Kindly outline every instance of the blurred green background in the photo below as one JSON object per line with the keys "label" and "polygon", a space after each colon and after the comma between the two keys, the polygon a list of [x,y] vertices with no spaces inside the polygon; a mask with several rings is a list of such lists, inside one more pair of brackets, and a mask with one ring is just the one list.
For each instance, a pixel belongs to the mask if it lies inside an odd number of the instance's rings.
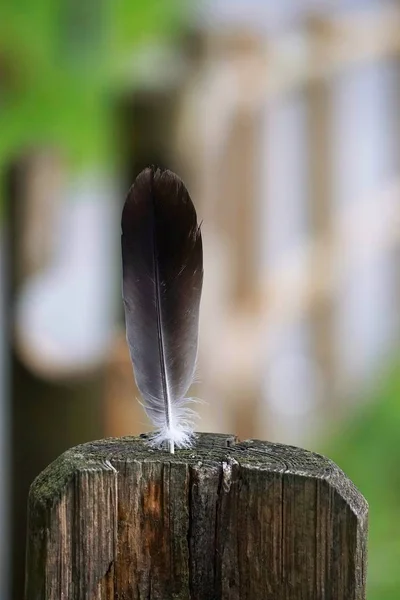
{"label": "blurred green background", "polygon": [[333,459],[350,477],[368,500],[370,511],[369,519],[368,570],[368,580],[367,597],[372,599],[393,600],[397,597],[400,587],[398,568],[400,556],[399,506],[400,484],[398,473],[400,454],[398,448],[400,382],[398,363],[386,376],[375,393],[371,395],[369,406],[347,422],[331,439],[328,444],[320,444],[318,448]]}
{"label": "blurred green background", "polygon": [[124,334],[120,291],[119,218],[126,192],[141,168],[153,162],[174,169],[185,179],[204,225],[205,282],[200,333],[200,374],[195,393],[210,403],[202,408],[201,430],[222,431],[301,445],[330,456],[351,478],[370,503],[368,600],[397,600],[400,593],[400,449],[400,380],[398,364],[400,302],[399,251],[400,247],[399,48],[400,5],[397,1],[347,0],[331,3],[261,0],[147,0],[25,0],[0,3],[0,441],[0,599],[23,598],[27,494],[33,478],[66,448],[94,438],[142,432],[149,426],[138,404]]}

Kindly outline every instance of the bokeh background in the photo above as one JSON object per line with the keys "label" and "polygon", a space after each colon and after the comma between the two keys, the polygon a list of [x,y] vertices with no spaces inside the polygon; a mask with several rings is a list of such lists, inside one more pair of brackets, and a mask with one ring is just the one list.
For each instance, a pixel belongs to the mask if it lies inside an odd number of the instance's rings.
{"label": "bokeh background", "polygon": [[34,477],[66,448],[96,438],[138,433],[149,428],[139,404],[125,342],[120,286],[119,219],[126,191],[142,167],[154,163],[176,170],[186,182],[204,225],[205,282],[200,331],[199,380],[193,393],[202,398],[200,430],[225,432],[300,445],[329,455],[346,471],[370,502],[368,600],[397,600],[400,596],[400,377],[399,367],[400,258],[400,2],[356,0],[145,0],[2,0],[0,14],[0,600],[21,600],[23,593],[27,492]]}

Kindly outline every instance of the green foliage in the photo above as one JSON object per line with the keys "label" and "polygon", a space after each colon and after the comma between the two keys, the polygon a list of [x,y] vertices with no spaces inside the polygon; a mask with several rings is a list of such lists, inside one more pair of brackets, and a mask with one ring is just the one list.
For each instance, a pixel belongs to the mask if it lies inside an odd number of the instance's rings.
{"label": "green foliage", "polygon": [[368,586],[367,594],[368,600],[398,600],[400,592],[400,442],[400,372],[397,367],[382,383],[376,395],[356,418],[348,423],[346,429],[334,438],[326,452],[346,473],[354,482],[366,498],[370,506]]}
{"label": "green foliage", "polygon": [[51,144],[60,149],[75,167],[87,166],[92,163],[109,165],[115,157],[113,146],[113,98],[119,90],[114,89],[115,74],[121,71],[132,80],[118,83],[131,87],[135,74],[124,67],[131,59],[138,46],[149,39],[165,40],[176,34],[181,23],[183,0],[52,0],[3,0],[0,4],[0,213],[2,199],[1,178],[7,165],[13,157],[33,145]]}

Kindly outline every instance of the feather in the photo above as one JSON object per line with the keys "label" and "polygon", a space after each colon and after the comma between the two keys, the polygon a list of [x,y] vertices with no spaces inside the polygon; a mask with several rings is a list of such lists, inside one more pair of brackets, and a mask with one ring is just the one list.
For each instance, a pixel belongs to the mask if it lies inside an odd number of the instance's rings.
{"label": "feather", "polygon": [[189,401],[185,396],[193,380],[196,364],[198,341],[199,310],[203,278],[202,240],[195,209],[187,190],[180,178],[170,171],[152,167],[146,169],[139,174],[128,194],[122,214],[122,241],[123,293],[127,338],[137,385],[142,397],[144,409],[158,431],[152,438],[153,445],[160,447],[166,443],[172,453],[176,447],[189,447],[193,433],[193,412],[187,405]]}

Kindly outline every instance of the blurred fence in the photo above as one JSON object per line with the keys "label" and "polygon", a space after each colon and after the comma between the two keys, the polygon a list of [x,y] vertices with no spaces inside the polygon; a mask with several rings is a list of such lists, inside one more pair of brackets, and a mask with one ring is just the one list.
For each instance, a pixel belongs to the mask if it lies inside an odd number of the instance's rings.
{"label": "blurred fence", "polygon": [[323,15],[304,13],[287,27],[266,35],[242,26],[204,32],[203,64],[189,86],[180,123],[178,151],[188,174],[195,172],[193,196],[200,201],[207,256],[206,298],[203,304],[202,363],[208,386],[206,396],[211,406],[224,401],[228,424],[242,435],[299,442],[319,432],[377,377],[399,341],[399,290],[398,259],[400,235],[399,140],[399,6],[380,3],[374,7]]}

